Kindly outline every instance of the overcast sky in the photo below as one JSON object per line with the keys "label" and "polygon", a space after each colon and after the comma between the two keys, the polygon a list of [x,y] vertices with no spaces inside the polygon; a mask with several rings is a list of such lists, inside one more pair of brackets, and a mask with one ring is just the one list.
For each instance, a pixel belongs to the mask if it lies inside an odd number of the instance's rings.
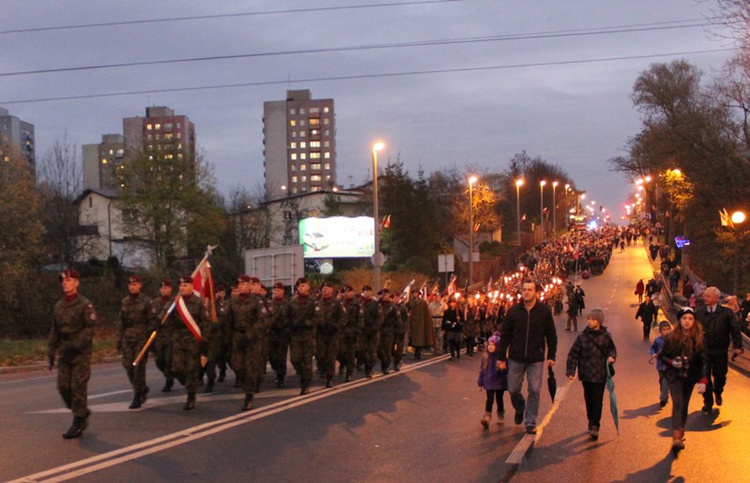
{"label": "overcast sky", "polygon": [[[580,0],[514,1],[498,0],[418,1],[381,0],[169,1],[3,0],[0,6],[0,107],[35,125],[38,161],[65,132],[76,145],[99,143],[102,133],[122,133],[122,117],[143,116],[147,105],[166,105],[195,122],[198,143],[214,167],[219,189],[225,194],[240,184],[254,192],[263,179],[262,102],[285,99],[286,89],[311,89],[314,98],[334,98],[337,128],[338,182],[345,187],[370,177],[370,144],[377,139],[387,143],[383,158],[399,156],[412,174],[421,166],[427,173],[452,166],[504,170],[513,154],[523,151],[560,166],[593,200],[619,212],[631,186],[623,176],[609,171],[608,159],[624,154],[626,141],[642,126],[630,98],[635,78],[652,63],[685,58],[711,76],[731,54],[729,41],[717,39],[704,25],[711,3],[688,0]],[[239,58],[19,75],[7,75],[18,72],[232,55]],[[187,20],[55,29],[49,27],[165,19],[178,17],[213,17]],[[36,102],[32,100],[133,92],[137,94]],[[175,91],[182,88],[237,85],[241,86]]]}

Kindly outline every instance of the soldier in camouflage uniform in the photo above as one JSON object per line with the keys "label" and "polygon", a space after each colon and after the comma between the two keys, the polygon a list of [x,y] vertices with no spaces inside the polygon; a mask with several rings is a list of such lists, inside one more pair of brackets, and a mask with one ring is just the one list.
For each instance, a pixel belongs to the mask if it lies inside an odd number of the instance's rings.
{"label": "soldier in camouflage uniform", "polygon": [[326,388],[332,387],[332,380],[335,370],[336,357],[338,353],[338,343],[339,335],[345,321],[346,314],[345,310],[339,301],[333,295],[334,288],[331,282],[327,281],[322,284],[322,294],[321,298],[318,302],[320,309],[320,323],[317,328],[316,333],[316,357],[318,361],[321,374],[326,379]]}
{"label": "soldier in camouflage uniform", "polygon": [[392,303],[388,289],[383,289],[379,292],[380,298],[380,303],[383,313],[383,322],[381,326],[377,355],[381,363],[381,369],[384,375],[390,374],[389,368],[392,358],[395,340],[395,331],[402,325],[401,318],[398,307]]}
{"label": "soldier in camouflage uniform", "polygon": [[301,395],[310,393],[309,387],[313,374],[312,359],[315,349],[316,326],[319,320],[320,308],[310,294],[310,285],[306,278],[302,277],[296,281],[297,292],[291,299],[287,307],[287,311],[291,338],[290,343],[291,361],[294,368],[301,378]]}
{"label": "soldier in camouflage uniform", "polygon": [[378,301],[372,297],[372,288],[369,286],[364,286],[362,290],[362,297],[361,306],[363,314],[363,326],[360,341],[360,349],[365,368],[365,377],[371,378],[374,365],[376,361],[376,355],[379,341],[380,329],[383,322],[383,311]]}
{"label": "soldier in camouflage uniform", "polygon": [[137,275],[131,275],[128,280],[128,287],[129,295],[122,299],[118,319],[117,351],[122,354],[122,363],[134,392],[134,398],[128,409],[138,409],[146,400],[149,389],[146,383],[146,368],[148,360],[146,353],[137,366],[132,365],[147,341],[150,333],[151,324],[149,318],[149,309],[150,301],[148,297],[141,292],[142,286],[142,278]]}
{"label": "soldier in camouflage uniform", "polygon": [[[172,373],[177,380],[186,387],[187,395],[187,401],[183,408],[185,410],[191,410],[195,408],[196,394],[199,384],[201,360],[201,355],[207,348],[203,341],[193,334],[179,312],[179,298],[183,300],[187,313],[185,317],[190,316],[197,326],[201,334],[205,331],[208,321],[206,309],[200,297],[194,294],[192,276],[182,276],[179,281],[179,296],[175,299],[178,305],[171,313],[166,323],[171,325],[173,350],[172,367]],[[165,307],[159,317],[163,318],[168,307]]]}
{"label": "soldier in camouflage uniform", "polygon": [[394,370],[399,371],[401,366],[401,363],[407,341],[406,340],[409,327],[409,311],[406,303],[406,299],[395,294],[392,295],[392,303],[397,307],[400,317],[400,324],[394,327],[394,343],[393,360]]}
{"label": "soldier in camouflage uniform", "polygon": [[291,335],[288,326],[287,301],[284,296],[284,285],[280,282],[276,282],[273,287],[272,294],[272,298],[267,307],[269,322],[269,357],[272,369],[276,372],[276,388],[283,388],[287,365],[287,359]]}
{"label": "soldier in camouflage uniform", "polygon": [[344,287],[344,296],[342,304],[346,314],[339,340],[339,360],[346,370],[345,382],[350,382],[354,371],[357,346],[358,340],[361,334],[363,326],[363,313],[362,308],[355,296],[355,292],[352,287],[348,285]]}
{"label": "soldier in camouflage uniform", "polygon": [[90,301],[78,293],[79,275],[74,269],[61,272],[60,279],[64,296],[54,306],[53,319],[48,346],[49,370],[54,367],[56,354],[58,367],[57,388],[67,407],[71,409],[74,416],[72,426],[62,435],[66,440],[80,437],[87,426],[90,413],[87,406],[87,385],[90,378],[93,337],[93,329],[96,322],[96,313]]}
{"label": "soldier in camouflage uniform", "polygon": [[241,381],[245,396],[245,400],[241,408],[242,412],[252,409],[253,394],[258,390],[259,379],[261,372],[261,351],[262,337],[265,330],[266,316],[267,312],[264,305],[259,296],[252,294],[252,285],[259,284],[259,280],[242,274],[238,279],[238,296],[231,299],[228,315],[229,322],[233,335],[232,360],[231,364]]}
{"label": "soldier in camouflage uniform", "polygon": [[171,280],[167,279],[163,279],[160,284],[160,295],[151,300],[149,311],[151,319],[151,329],[157,331],[152,347],[155,361],[157,368],[165,375],[165,384],[161,392],[167,392],[171,391],[174,381],[171,368],[172,364],[172,337],[170,324],[162,324],[159,315],[168,309],[173,301]]}
{"label": "soldier in camouflage uniform", "polygon": [[202,380],[204,372],[207,378],[207,382],[203,392],[212,394],[216,378],[216,372],[217,362],[220,356],[222,343],[222,322],[226,322],[226,316],[222,319],[219,313],[226,291],[225,286],[221,285],[216,287],[214,304],[217,312],[216,317],[209,319],[206,330],[203,335],[203,339],[207,346],[206,363],[205,368],[202,369],[202,373],[200,379]]}
{"label": "soldier in camouflage uniform", "polygon": [[227,367],[231,353],[232,335],[229,325],[229,303],[230,299],[227,295],[226,289],[223,285],[219,285],[216,290],[215,299],[216,308],[219,327],[219,337],[218,352],[216,355],[216,364],[219,370],[218,378],[218,382],[222,382],[225,380]]}

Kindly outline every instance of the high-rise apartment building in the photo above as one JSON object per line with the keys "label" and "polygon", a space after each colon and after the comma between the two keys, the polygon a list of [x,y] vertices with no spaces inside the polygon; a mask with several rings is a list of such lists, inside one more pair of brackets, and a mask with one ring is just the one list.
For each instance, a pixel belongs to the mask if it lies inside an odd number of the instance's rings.
{"label": "high-rise apartment building", "polygon": [[143,150],[158,152],[168,159],[172,156],[194,159],[196,147],[195,142],[195,127],[188,117],[183,115],[175,115],[171,108],[164,106],[146,107],[146,117],[123,118],[123,130],[125,146],[125,158]]}
{"label": "high-rise apartment building", "polygon": [[265,185],[267,197],[272,200],[294,194],[329,189],[336,186],[336,157],[334,99],[312,99],[310,90],[288,90],[286,100],[264,102],[264,117],[263,115]]}
{"label": "high-rise apartment building", "polygon": [[35,171],[35,148],[34,125],[30,123],[20,120],[18,117],[10,115],[8,110],[0,108],[0,159],[8,159],[13,152],[17,152],[26,159],[33,171]]}
{"label": "high-rise apartment building", "polygon": [[117,181],[117,170],[122,165],[124,158],[124,147],[125,149],[124,136],[121,134],[104,134],[100,144],[82,145],[83,176],[83,181],[84,189],[116,189],[118,184]]}

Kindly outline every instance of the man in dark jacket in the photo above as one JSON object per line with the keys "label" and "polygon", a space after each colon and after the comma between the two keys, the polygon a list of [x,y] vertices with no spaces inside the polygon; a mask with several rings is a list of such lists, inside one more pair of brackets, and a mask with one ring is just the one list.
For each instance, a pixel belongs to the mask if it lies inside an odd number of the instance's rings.
{"label": "man in dark jacket", "polygon": [[[557,346],[557,336],[551,311],[547,305],[537,301],[540,288],[534,280],[525,280],[522,286],[522,301],[509,309],[501,328],[501,340],[498,352],[500,370],[508,369],[509,390],[515,413],[514,422],[518,424],[525,423],[527,434],[535,434],[544,365],[554,366]],[[521,391],[524,375],[528,375],[528,401],[522,396]],[[545,348],[547,353],[545,362]]]}
{"label": "man in dark jacket", "polygon": [[640,304],[635,317],[636,321],[640,316],[643,326],[643,339],[648,340],[652,325],[657,316],[657,308],[651,300],[651,295],[646,295],[643,302]]}
{"label": "man in dark jacket", "polygon": [[708,361],[707,370],[708,382],[706,390],[703,395],[704,401],[702,413],[711,414],[715,397],[717,406],[721,406],[723,402],[722,395],[726,381],[726,376],[728,369],[728,361],[727,352],[731,341],[734,347],[734,354],[740,354],[742,346],[742,342],[739,324],[731,309],[718,304],[721,292],[715,287],[709,287],[704,290],[703,299],[706,304],[695,311],[695,319],[704,327],[704,339],[708,354]]}

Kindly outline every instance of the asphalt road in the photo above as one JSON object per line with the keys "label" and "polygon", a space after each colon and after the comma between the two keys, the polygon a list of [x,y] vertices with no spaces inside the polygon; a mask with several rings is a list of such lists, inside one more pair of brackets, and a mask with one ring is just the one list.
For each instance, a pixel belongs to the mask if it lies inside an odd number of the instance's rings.
{"label": "asphalt road", "polygon": [[[483,411],[484,395],[475,387],[480,358],[463,356],[457,361],[448,361],[446,356],[428,358],[420,362],[407,355],[403,371],[365,381],[359,372],[353,382],[326,390],[319,379],[308,396],[299,396],[298,381],[292,378],[288,389],[272,389],[270,374],[252,412],[238,412],[242,397],[228,379],[211,395],[199,394],[196,411],[181,411],[186,396],[182,387],[168,394],[159,393],[163,379],[152,364],[147,372],[152,395],[141,410],[127,410],[131,395],[124,371],[118,364],[96,365],[89,388],[92,423],[81,440],[64,441],[60,436],[72,419],[56,393],[54,375],[46,372],[0,376],[0,430],[0,481],[170,481],[342,481],[375,482],[386,481],[495,482],[514,468],[506,462],[514,450],[533,440],[512,423],[512,409],[506,393],[506,422],[485,432],[479,424]],[[618,347],[617,392],[620,411],[620,436],[616,434],[610,417],[604,416],[600,441],[588,442],[580,382],[567,383],[563,375],[564,358],[576,334],[564,331],[564,318],[558,317],[559,350],[556,371],[561,394],[554,409],[545,388],[540,409],[540,430],[530,455],[512,481],[672,481],[679,477],[693,481],[750,481],[744,444],[750,431],[750,413],[741,410],[750,399],[749,380],[731,369],[723,408],[712,418],[701,417],[699,397],[693,399],[685,450],[676,462],[669,457],[668,417],[671,405],[659,410],[656,368],[647,364],[648,346],[642,339],[640,323],[633,320],[635,301],[632,294],[636,279],[651,275],[643,247],[631,248],[616,254],[604,275],[583,282],[587,307],[602,306]]]}

